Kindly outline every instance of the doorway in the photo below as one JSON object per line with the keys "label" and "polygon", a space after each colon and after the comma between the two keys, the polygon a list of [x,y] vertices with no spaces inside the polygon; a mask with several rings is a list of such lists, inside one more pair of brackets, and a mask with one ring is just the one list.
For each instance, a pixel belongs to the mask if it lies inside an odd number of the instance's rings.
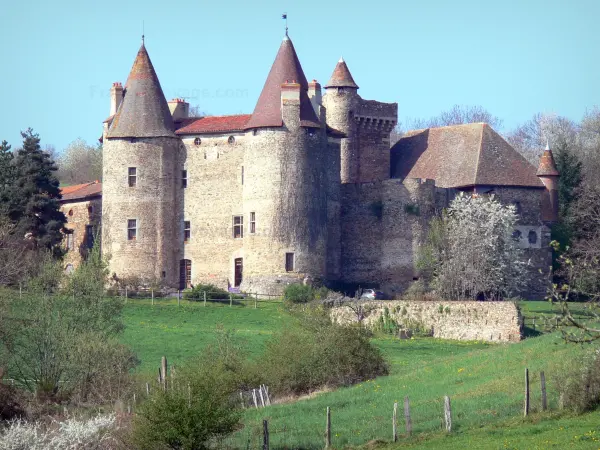
{"label": "doorway", "polygon": [[187,259],[181,259],[180,262],[180,289],[185,289],[191,287],[191,260]]}
{"label": "doorway", "polygon": [[243,258],[236,258],[234,261],[234,287],[238,287],[241,285],[243,277]]}

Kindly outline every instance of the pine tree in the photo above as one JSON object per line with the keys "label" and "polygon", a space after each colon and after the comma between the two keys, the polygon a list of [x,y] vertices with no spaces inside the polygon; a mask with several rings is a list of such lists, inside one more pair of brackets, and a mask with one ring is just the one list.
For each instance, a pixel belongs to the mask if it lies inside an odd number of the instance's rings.
{"label": "pine tree", "polygon": [[11,185],[14,181],[13,153],[11,151],[11,147],[5,139],[0,145],[0,216],[5,216],[8,212],[8,207],[10,196],[9,194]]}
{"label": "pine tree", "polygon": [[53,250],[57,254],[61,253],[59,246],[63,238],[62,231],[66,222],[66,217],[60,210],[59,201],[61,197],[58,178],[54,175],[58,167],[48,154],[41,149],[39,136],[30,128],[26,131],[21,133],[23,140],[23,147],[19,149],[14,159],[15,175],[15,180],[11,190],[11,201],[9,215],[10,219],[16,224],[17,232],[31,237],[39,248],[45,248]]}

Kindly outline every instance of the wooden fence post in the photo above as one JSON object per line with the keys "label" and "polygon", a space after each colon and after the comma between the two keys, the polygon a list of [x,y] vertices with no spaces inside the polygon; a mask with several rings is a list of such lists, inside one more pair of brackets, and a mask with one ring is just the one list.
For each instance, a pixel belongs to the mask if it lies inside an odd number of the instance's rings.
{"label": "wooden fence post", "polygon": [[181,290],[180,293],[178,296],[178,307],[180,306],[181,296]]}
{"label": "wooden fence post", "polygon": [[268,422],[267,420],[263,420],[263,450],[269,450],[269,439]]}
{"label": "wooden fence post", "polygon": [[530,392],[529,375],[529,371],[527,367],[525,370],[525,389],[524,410],[524,414],[525,418],[529,413],[530,409]]}
{"label": "wooden fence post", "polygon": [[191,407],[191,399],[192,401],[191,387],[190,383],[188,383],[188,407],[192,408]]}
{"label": "wooden fence post", "polygon": [[206,296],[206,291],[203,291],[204,305],[204,307],[206,307],[206,303],[207,299]]}
{"label": "wooden fence post", "polygon": [[127,303],[128,295],[127,287],[125,287],[125,303]]}
{"label": "wooden fence post", "polygon": [[395,402],[393,408],[392,430],[393,438],[393,442],[397,442],[398,438],[397,429],[397,410],[398,404],[399,403]]}
{"label": "wooden fence post", "polygon": [[444,400],[444,414],[445,418],[446,430],[447,432],[451,432],[452,427],[451,408],[450,397],[445,395]]}
{"label": "wooden fence post", "polygon": [[233,296],[230,292],[229,296],[230,298],[230,307],[232,307]]}
{"label": "wooden fence post", "polygon": [[162,378],[163,390],[167,390],[167,360],[165,356],[163,356],[161,362],[161,368]]}
{"label": "wooden fence post", "polygon": [[544,371],[541,371],[540,374],[541,387],[542,403],[542,410],[545,411],[547,410],[547,401],[546,384],[545,375]]}
{"label": "wooden fence post", "polygon": [[325,448],[329,448],[331,445],[331,414],[330,407],[327,407],[326,418],[326,422],[325,443]]}
{"label": "wooden fence post", "polygon": [[256,394],[256,390],[254,389],[253,388],[252,393],[253,401],[256,409],[258,409],[258,406]]}
{"label": "wooden fence post", "polygon": [[148,397],[150,392],[150,387],[149,383],[146,383],[146,391]]}
{"label": "wooden fence post", "polygon": [[153,307],[154,303],[154,296],[153,287],[151,290],[151,304]]}
{"label": "wooden fence post", "polygon": [[410,437],[412,432],[412,424],[410,412],[410,405],[409,398],[407,395],[404,400],[404,409],[405,421],[406,433],[407,437]]}
{"label": "wooden fence post", "polygon": [[254,309],[257,309],[257,295],[255,292],[254,305]]}
{"label": "wooden fence post", "polygon": [[262,387],[262,385],[259,389],[259,394],[261,402],[262,407],[264,408],[265,406],[265,401],[263,396]]}

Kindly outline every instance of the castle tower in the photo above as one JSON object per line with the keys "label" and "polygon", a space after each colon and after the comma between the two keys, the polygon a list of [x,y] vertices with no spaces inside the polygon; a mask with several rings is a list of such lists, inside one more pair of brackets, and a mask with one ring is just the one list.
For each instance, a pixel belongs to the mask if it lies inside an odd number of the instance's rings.
{"label": "castle tower", "polygon": [[[244,171],[243,200],[245,217],[256,217],[256,234],[244,237],[244,278],[242,289],[250,292],[269,293],[281,292],[286,283],[324,276],[326,267],[327,205],[327,160],[325,127],[317,115],[308,94],[309,87],[291,39],[287,35],[283,40],[252,115],[246,126],[248,143],[244,157]],[[316,106],[316,87],[312,86],[311,95]]]}
{"label": "castle tower", "polygon": [[323,99],[323,104],[325,108],[327,125],[345,134],[340,143],[341,161],[341,183],[358,183],[358,147],[355,141],[355,135],[354,116],[360,103],[360,99],[357,93],[358,87],[353,78],[344,59],[340,58],[329,81],[325,86],[326,94]]}
{"label": "castle tower", "polygon": [[559,174],[549,144],[547,144],[546,148],[541,157],[537,172],[536,174],[544,184],[546,188],[542,196],[542,220],[545,222],[554,222],[558,220],[558,182]]}
{"label": "castle tower", "polygon": [[174,126],[170,111],[155,71],[143,42],[123,90],[123,98],[106,136],[103,151],[103,226],[102,231],[103,253],[109,257],[109,271],[120,278],[134,275],[147,282],[160,280],[170,285],[176,285],[178,274],[176,265],[177,239],[175,219],[175,170],[176,158],[180,143],[174,132]]}

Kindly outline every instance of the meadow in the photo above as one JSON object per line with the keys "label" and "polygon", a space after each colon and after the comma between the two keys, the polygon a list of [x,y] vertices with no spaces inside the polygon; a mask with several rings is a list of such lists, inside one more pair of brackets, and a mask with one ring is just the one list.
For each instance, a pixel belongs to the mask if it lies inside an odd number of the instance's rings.
{"label": "meadow", "polygon": [[[263,409],[247,409],[243,418],[244,428],[219,444],[224,448],[259,448],[262,444],[262,419],[268,419],[271,436],[271,448],[322,448],[326,407],[332,409],[332,445],[336,448],[354,448],[363,446],[389,448],[597,448],[600,430],[595,413],[575,417],[558,413],[557,376],[576,360],[582,348],[562,341],[557,333],[548,333],[526,339],[518,344],[489,344],[481,342],[444,341],[428,338],[401,340],[383,335],[373,339],[391,364],[391,375],[334,391],[317,393],[302,399],[295,399]],[[215,331],[221,326],[231,330],[252,356],[260,354],[267,339],[292,320],[279,302],[261,302],[256,310],[252,303],[238,305],[182,302],[179,307],[176,300],[160,300],[153,306],[144,300],[132,300],[125,307],[126,332],[123,339],[141,357],[141,373],[154,373],[163,354],[173,363],[180,364],[215,340]],[[402,403],[405,396],[410,398],[414,437],[404,438],[401,413],[399,428],[401,436],[398,444],[390,445],[393,402]],[[524,370],[530,368],[533,412],[528,418],[522,418]],[[441,430],[444,394],[452,397],[453,433],[449,436]],[[552,306],[544,302],[523,302],[522,306],[525,317],[552,313]],[[539,373],[542,369],[546,373],[550,412],[540,412]]]}

